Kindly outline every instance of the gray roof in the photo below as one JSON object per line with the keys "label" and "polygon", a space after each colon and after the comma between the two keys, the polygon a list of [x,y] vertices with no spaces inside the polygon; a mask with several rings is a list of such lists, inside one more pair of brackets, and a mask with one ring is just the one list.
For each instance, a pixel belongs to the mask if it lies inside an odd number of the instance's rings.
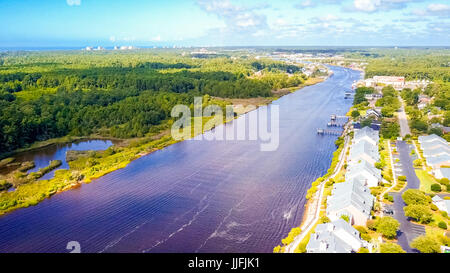
{"label": "gray roof", "polygon": [[448,213],[450,213],[450,200],[444,200],[444,202],[446,206],[447,210],[445,211]]}
{"label": "gray roof", "polygon": [[426,142],[421,143],[421,147],[424,151],[427,150],[439,148],[442,149],[447,149],[449,147],[447,143],[444,143],[438,140],[432,140],[434,141]]}
{"label": "gray roof", "polygon": [[372,139],[376,142],[380,141],[379,140],[379,138],[378,131],[371,129],[373,128],[367,127],[363,127],[365,128],[359,129],[354,131],[354,141],[357,142],[362,138],[366,137],[366,136]]}
{"label": "gray roof", "polygon": [[440,146],[428,149],[424,149],[423,152],[424,157],[430,157],[446,154],[450,154],[450,149],[448,146],[444,145],[438,145]]}
{"label": "gray roof", "polygon": [[436,195],[432,198],[433,203],[434,202],[438,202],[443,200],[440,196]]}
{"label": "gray roof", "polygon": [[446,154],[445,155],[441,155],[433,157],[430,157],[426,158],[426,161],[428,165],[443,164],[446,162],[450,161],[450,155]]}
{"label": "gray roof", "polygon": [[343,231],[347,234],[351,236],[355,239],[359,241],[363,244],[363,242],[360,238],[359,232],[355,229],[348,223],[341,219],[332,222],[318,225],[315,230],[315,233],[312,234],[309,242],[307,246],[307,253],[350,253],[353,251],[352,246],[340,238],[336,233],[338,231]]}
{"label": "gray roof", "polygon": [[434,141],[440,141],[444,143],[447,143],[447,141],[441,137],[440,137],[435,134],[431,134],[433,135],[423,136],[419,136],[418,139],[419,143],[422,143]]}
{"label": "gray roof", "polygon": [[440,171],[444,178],[450,179],[450,168],[440,168]]}
{"label": "gray roof", "polygon": [[351,146],[349,157],[350,160],[356,159],[365,154],[367,155],[375,161],[379,161],[380,155],[379,157],[378,147],[365,140],[362,140]]}
{"label": "gray roof", "polygon": [[362,185],[354,180],[342,183],[339,183],[335,185],[331,196],[327,200],[327,212],[337,211],[345,209],[351,206],[355,207],[359,211],[369,217],[373,204],[374,197],[371,195],[370,191],[367,187]]}
{"label": "gray roof", "polygon": [[379,180],[381,180],[381,170],[378,169],[368,162],[364,160],[361,160],[361,161],[353,165],[349,165],[347,169],[346,178],[349,179],[359,174],[364,171],[366,171],[373,176]]}

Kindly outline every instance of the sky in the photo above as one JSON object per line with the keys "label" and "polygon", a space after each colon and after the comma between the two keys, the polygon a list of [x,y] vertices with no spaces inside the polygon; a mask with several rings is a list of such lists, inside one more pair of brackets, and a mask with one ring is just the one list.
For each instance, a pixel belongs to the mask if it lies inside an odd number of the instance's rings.
{"label": "sky", "polygon": [[131,45],[138,46],[330,46],[450,46],[450,0],[280,0],[272,1],[244,0],[98,0],[0,0],[0,47],[51,47]]}

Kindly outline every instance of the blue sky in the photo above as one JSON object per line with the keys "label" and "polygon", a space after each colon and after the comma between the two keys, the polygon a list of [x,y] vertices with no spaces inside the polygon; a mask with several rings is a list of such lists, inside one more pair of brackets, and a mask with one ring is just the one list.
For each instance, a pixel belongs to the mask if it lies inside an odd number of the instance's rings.
{"label": "blue sky", "polygon": [[163,1],[143,0],[0,0],[0,47],[78,46],[96,45],[109,46],[115,45],[156,46],[176,45],[183,46],[242,46],[261,45],[312,46],[316,45],[329,46],[369,45],[378,46],[404,46],[411,45],[450,46],[450,0],[285,0],[267,1],[245,0],[167,0]]}

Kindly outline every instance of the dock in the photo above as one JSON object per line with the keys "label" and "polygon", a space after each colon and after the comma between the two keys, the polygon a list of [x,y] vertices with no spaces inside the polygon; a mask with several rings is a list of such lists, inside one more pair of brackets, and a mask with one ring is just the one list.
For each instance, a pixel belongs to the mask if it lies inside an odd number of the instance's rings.
{"label": "dock", "polygon": [[338,136],[342,135],[343,132],[342,131],[326,129],[318,128],[317,130],[317,134],[322,135],[338,135]]}

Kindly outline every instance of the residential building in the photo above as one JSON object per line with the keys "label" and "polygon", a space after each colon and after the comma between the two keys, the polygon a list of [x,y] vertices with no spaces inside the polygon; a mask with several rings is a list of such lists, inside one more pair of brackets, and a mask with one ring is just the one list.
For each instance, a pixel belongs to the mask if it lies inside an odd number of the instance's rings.
{"label": "residential building", "polygon": [[432,172],[437,179],[441,179],[446,178],[450,180],[450,168],[438,168]]}
{"label": "residential building", "polygon": [[444,211],[448,213],[449,215],[450,211],[450,200],[447,200],[443,199],[437,195],[435,195],[432,199],[433,204],[437,206],[440,211]]}
{"label": "residential building", "polygon": [[404,88],[405,84],[405,77],[389,76],[375,76],[374,75],[373,80],[376,84],[380,84],[388,86],[390,85],[391,86],[398,90],[400,90]]}
{"label": "residential building", "polygon": [[373,205],[373,197],[370,192],[369,188],[361,183],[359,178],[355,179],[349,179],[345,182],[336,184],[332,192],[332,194],[327,200],[327,204],[326,215],[333,221],[340,219],[344,215],[348,217],[351,224],[358,225],[365,225],[370,216]]}
{"label": "residential building", "polygon": [[363,160],[369,163],[373,166],[374,166],[374,164],[380,160],[380,158],[378,150],[378,146],[374,145],[367,140],[363,139],[358,142],[357,143],[352,145],[350,150],[349,157],[349,165],[353,165],[358,163],[362,160]]}
{"label": "residential building", "polygon": [[361,161],[360,161],[355,164],[349,164],[347,168],[347,171],[345,177],[346,180],[350,180],[354,178],[359,178],[360,180],[364,180],[367,186],[370,187],[375,187],[382,181],[381,170],[380,170],[376,168],[370,163],[362,159]]}
{"label": "residential building", "polygon": [[370,244],[360,238],[360,233],[348,223],[341,219],[339,219],[330,223],[321,224],[316,227],[315,232],[312,234],[306,249],[308,253],[348,253],[357,252],[360,248],[364,247],[371,249]]}
{"label": "residential building", "polygon": [[379,141],[379,132],[369,127],[365,127],[363,128],[358,130],[354,130],[353,144],[354,143],[355,144],[362,140],[366,140],[373,144],[374,145],[378,145]]}

